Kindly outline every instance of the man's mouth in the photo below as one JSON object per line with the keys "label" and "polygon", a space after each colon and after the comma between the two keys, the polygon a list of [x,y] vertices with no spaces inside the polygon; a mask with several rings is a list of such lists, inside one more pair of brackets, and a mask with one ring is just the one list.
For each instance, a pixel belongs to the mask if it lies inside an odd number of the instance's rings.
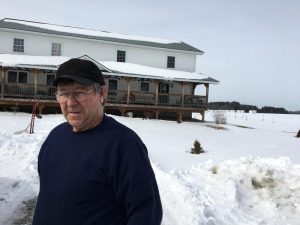
{"label": "man's mouth", "polygon": [[73,115],[77,115],[81,113],[79,112],[68,112],[68,114]]}

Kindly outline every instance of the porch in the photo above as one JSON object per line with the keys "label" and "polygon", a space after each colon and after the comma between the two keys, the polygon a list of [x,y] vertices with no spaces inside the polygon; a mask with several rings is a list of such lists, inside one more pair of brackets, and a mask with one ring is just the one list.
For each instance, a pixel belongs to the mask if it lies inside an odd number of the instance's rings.
{"label": "porch", "polygon": [[[118,110],[122,116],[126,115],[126,112],[137,111],[141,112],[144,117],[148,117],[159,118],[160,113],[176,113],[177,117],[177,121],[181,122],[184,116],[193,112],[198,112],[202,114],[204,119],[204,112],[208,94],[208,84],[207,87],[207,96],[193,95],[185,95],[184,92],[181,94],[159,93],[156,88],[156,92],[144,91],[130,91],[130,88],[126,90],[108,90],[108,94],[106,104],[106,110]],[[55,97],[56,88],[48,85],[29,84],[11,83],[6,83],[2,82],[0,86],[0,105],[9,105],[10,107],[23,106],[30,106],[39,101],[39,109],[40,113],[47,107],[58,107]]]}

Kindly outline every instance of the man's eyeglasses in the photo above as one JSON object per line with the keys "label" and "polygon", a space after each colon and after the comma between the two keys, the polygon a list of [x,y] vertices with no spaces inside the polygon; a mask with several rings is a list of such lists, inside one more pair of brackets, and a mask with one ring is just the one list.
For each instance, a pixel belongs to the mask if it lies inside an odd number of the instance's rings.
{"label": "man's eyeglasses", "polygon": [[95,92],[92,90],[88,90],[90,91],[81,91],[65,92],[60,92],[58,91],[56,95],[57,101],[59,101],[61,103],[66,103],[70,96],[71,96],[75,99],[80,102],[80,101],[84,101],[86,99],[87,95],[92,94],[90,93]]}

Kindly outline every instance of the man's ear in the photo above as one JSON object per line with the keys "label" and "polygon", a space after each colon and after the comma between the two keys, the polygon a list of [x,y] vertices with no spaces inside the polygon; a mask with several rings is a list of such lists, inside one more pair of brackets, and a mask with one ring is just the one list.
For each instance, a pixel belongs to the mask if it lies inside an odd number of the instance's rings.
{"label": "man's ear", "polygon": [[105,86],[101,86],[100,93],[100,102],[103,106],[105,102],[107,97],[107,87]]}

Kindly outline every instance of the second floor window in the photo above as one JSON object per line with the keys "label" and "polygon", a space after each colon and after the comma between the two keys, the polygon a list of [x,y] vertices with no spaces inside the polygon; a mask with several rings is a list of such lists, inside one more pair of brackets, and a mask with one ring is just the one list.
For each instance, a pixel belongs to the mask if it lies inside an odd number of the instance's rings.
{"label": "second floor window", "polygon": [[13,83],[27,83],[27,72],[15,71],[8,71],[8,82]]}
{"label": "second floor window", "polygon": [[118,50],[117,53],[117,62],[125,62],[126,58],[126,51],[124,51]]}
{"label": "second floor window", "polygon": [[52,48],[51,55],[54,56],[61,56],[61,44],[59,43],[52,43]]}
{"label": "second floor window", "polygon": [[14,38],[13,48],[13,52],[19,52],[23,53],[24,51],[24,39]]}
{"label": "second floor window", "polygon": [[175,68],[175,57],[171,56],[168,56],[167,63],[167,68]]}

